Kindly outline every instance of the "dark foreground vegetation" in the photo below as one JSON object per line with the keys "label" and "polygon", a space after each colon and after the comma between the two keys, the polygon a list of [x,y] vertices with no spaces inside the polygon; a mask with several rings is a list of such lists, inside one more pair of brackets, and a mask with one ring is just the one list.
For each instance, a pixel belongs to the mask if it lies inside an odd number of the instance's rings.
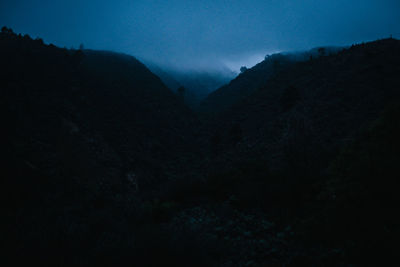
{"label": "dark foreground vegetation", "polygon": [[[380,40],[329,53],[320,52],[318,56],[281,62],[282,55],[269,58],[255,69],[246,70],[236,79],[205,101],[201,116],[196,115],[153,74],[134,57],[108,52],[61,49],[26,36],[17,35],[4,27],[0,33],[1,145],[1,193],[4,207],[1,237],[6,246],[2,260],[4,266],[19,265],[26,262],[58,266],[82,265],[167,266],[374,266],[397,265],[400,233],[398,180],[400,164],[400,41],[393,39]],[[247,80],[252,92],[242,91]]]}

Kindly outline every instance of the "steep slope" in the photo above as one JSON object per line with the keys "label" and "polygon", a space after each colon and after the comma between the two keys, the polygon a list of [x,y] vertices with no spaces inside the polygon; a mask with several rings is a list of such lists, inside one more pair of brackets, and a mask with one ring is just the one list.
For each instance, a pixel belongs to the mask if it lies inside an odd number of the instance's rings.
{"label": "steep slope", "polygon": [[142,191],[157,188],[160,183],[181,172],[192,152],[196,119],[188,108],[175,97],[154,74],[133,57],[107,52],[68,50],[44,44],[42,40],[33,40],[28,36],[19,36],[5,28],[0,34],[0,61],[2,141],[1,195],[7,206],[4,211],[6,227],[2,235],[8,244],[9,256],[15,261],[26,259],[59,265],[61,257],[66,265],[84,263],[87,258],[101,262],[100,252],[111,249],[101,241],[113,235],[115,239],[111,246],[120,250],[127,244],[128,220],[140,219],[135,202]]}
{"label": "steep slope", "polygon": [[206,199],[195,207],[184,211],[180,218],[186,216],[188,225],[193,225],[205,236],[210,236],[210,243],[220,241],[225,250],[219,251],[222,258],[244,265],[248,262],[257,265],[321,266],[325,265],[344,266],[352,264],[356,266],[390,264],[396,260],[397,241],[400,234],[398,217],[394,215],[399,202],[397,181],[398,167],[400,83],[400,40],[386,39],[364,44],[356,45],[337,54],[294,64],[271,77],[267,85],[254,92],[251,96],[224,112],[219,113],[209,127],[210,134],[203,146],[209,148],[208,176],[203,180],[188,186],[170,198],[176,201]]}
{"label": "steep slope", "polygon": [[335,53],[340,49],[335,47],[319,47],[306,52],[280,53],[266,56],[265,60],[259,63],[255,66],[245,71],[233,80],[211,93],[201,102],[199,111],[205,113],[216,113],[224,111],[251,95],[258,89],[266,85],[270,77],[281,71],[292,64],[301,61],[305,61],[311,58],[317,58],[322,55]]}
{"label": "steep slope", "polygon": [[[159,78],[155,76],[142,64],[132,57],[108,52],[84,51],[70,51],[44,45],[41,41],[31,40],[27,37],[21,37],[11,34],[2,34],[2,90],[5,96],[3,106],[13,118],[18,136],[36,139],[35,133],[40,140],[27,140],[22,146],[31,146],[35,143],[44,142],[43,146],[49,145],[54,146],[57,138],[76,135],[77,139],[96,139],[97,135],[118,154],[118,158],[132,169],[149,169],[160,168],[169,159],[191,143],[190,136],[192,132],[194,117],[188,108],[184,107],[162,83]],[[92,146],[88,140],[81,140],[88,147]],[[31,160],[38,161],[40,157]],[[54,147],[54,151],[60,150]]]}
{"label": "steep slope", "polygon": [[128,56],[114,54],[107,52],[98,52],[86,51],[81,67],[83,74],[87,77],[83,86],[88,89],[88,93],[93,96],[88,105],[85,115],[104,133],[106,138],[118,149],[131,166],[136,166],[154,171],[156,169],[168,168],[171,160],[177,157],[184,157],[185,151],[189,151],[192,147],[194,134],[196,127],[195,118],[192,112],[171,92],[164,86],[159,78],[155,76],[142,64],[133,58]]}
{"label": "steep slope", "polygon": [[165,67],[161,67],[155,63],[149,62],[145,62],[146,66],[155,74],[160,77],[163,82],[175,93],[177,93],[178,88],[182,86],[185,88],[184,97],[184,103],[193,110],[197,110],[199,108],[200,102],[206,98],[208,94],[209,94],[224,84],[230,81],[235,75],[234,73],[227,69],[223,69],[197,70],[193,70],[177,69]]}
{"label": "steep slope", "polygon": [[181,85],[171,74],[167,72],[162,68],[156,64],[151,62],[143,61],[147,68],[148,68],[156,75],[160,78],[169,89],[175,93],[177,92],[177,90]]}
{"label": "steep slope", "polygon": [[172,75],[186,88],[188,92],[186,96],[185,102],[194,110],[198,110],[201,102],[211,93],[217,89],[224,84],[230,81],[235,75],[235,74],[226,69],[220,70],[211,70],[197,71],[189,71],[191,70],[183,71],[171,71],[171,75]]}
{"label": "steep slope", "polygon": [[[213,132],[221,137],[221,147],[225,145],[227,149],[241,150],[264,155],[276,164],[285,158],[286,164],[296,164],[298,168],[311,165],[315,168],[324,157],[328,157],[341,145],[378,116],[385,106],[399,97],[400,93],[398,89],[400,82],[398,78],[400,62],[399,41],[392,39],[388,39],[365,44],[354,46],[337,54],[303,62],[293,64],[270,79],[268,84],[256,91],[249,97],[226,111],[219,114],[211,129],[218,129]],[[228,142],[236,132],[240,132],[239,140],[233,145],[228,145]]]}

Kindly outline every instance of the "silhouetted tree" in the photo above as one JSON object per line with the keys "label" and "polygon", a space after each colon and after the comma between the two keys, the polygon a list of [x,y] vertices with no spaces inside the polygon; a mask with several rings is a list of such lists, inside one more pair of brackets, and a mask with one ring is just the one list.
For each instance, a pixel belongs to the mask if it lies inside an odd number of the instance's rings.
{"label": "silhouetted tree", "polygon": [[319,49],[318,47],[318,53],[320,57],[325,56],[326,50],[324,47],[320,47]]}
{"label": "silhouetted tree", "polygon": [[32,38],[27,34],[26,33],[23,37],[24,40],[29,41],[27,40],[32,40]]}
{"label": "silhouetted tree", "polygon": [[82,61],[84,57],[84,54],[82,50],[76,50],[71,52],[73,53],[72,56],[72,61],[73,65],[78,66]]}
{"label": "silhouetted tree", "polygon": [[242,73],[246,71],[247,71],[247,67],[246,66],[242,66],[240,69],[241,74]]}
{"label": "silhouetted tree", "polygon": [[36,38],[35,41],[42,45],[44,44],[44,43],[43,39],[39,38]]}
{"label": "silhouetted tree", "polygon": [[7,28],[5,25],[3,28],[2,26],[1,32],[4,34],[13,34],[13,30],[11,28]]}

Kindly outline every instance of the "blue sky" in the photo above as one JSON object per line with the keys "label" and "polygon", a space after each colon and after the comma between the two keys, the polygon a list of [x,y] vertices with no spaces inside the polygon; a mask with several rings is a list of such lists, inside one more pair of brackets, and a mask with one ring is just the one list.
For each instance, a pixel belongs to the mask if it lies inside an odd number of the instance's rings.
{"label": "blue sky", "polygon": [[98,0],[77,1],[72,0],[0,0],[0,25],[6,25],[13,28],[15,32],[27,33],[34,37],[40,36],[48,43],[53,43],[62,47],[78,47],[81,42],[88,48],[113,50],[130,54],[140,58],[155,61],[162,65],[168,65],[183,68],[207,68],[225,65],[236,70],[242,65],[250,66],[259,61],[267,54],[279,51],[301,50],[324,45],[348,45],[359,42],[373,40],[390,36],[400,38],[400,0],[383,0],[379,1],[365,0],[301,0],[279,0],[250,1],[204,0],[200,1],[180,0],[161,1],[157,0],[116,0],[112,1]]}

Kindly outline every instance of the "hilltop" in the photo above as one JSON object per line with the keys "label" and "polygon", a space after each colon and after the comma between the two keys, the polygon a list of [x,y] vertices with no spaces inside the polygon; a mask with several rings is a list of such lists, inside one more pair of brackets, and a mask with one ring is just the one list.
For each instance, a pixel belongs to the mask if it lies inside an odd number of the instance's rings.
{"label": "hilltop", "polygon": [[336,53],[342,48],[334,47],[321,47],[303,52],[296,52],[278,53],[265,56],[264,60],[253,67],[244,71],[234,79],[211,93],[200,103],[199,112],[207,114],[215,114],[226,110],[230,108],[234,105],[253,94],[258,89],[266,85],[270,78],[287,67],[298,62],[305,61],[327,55]]}

